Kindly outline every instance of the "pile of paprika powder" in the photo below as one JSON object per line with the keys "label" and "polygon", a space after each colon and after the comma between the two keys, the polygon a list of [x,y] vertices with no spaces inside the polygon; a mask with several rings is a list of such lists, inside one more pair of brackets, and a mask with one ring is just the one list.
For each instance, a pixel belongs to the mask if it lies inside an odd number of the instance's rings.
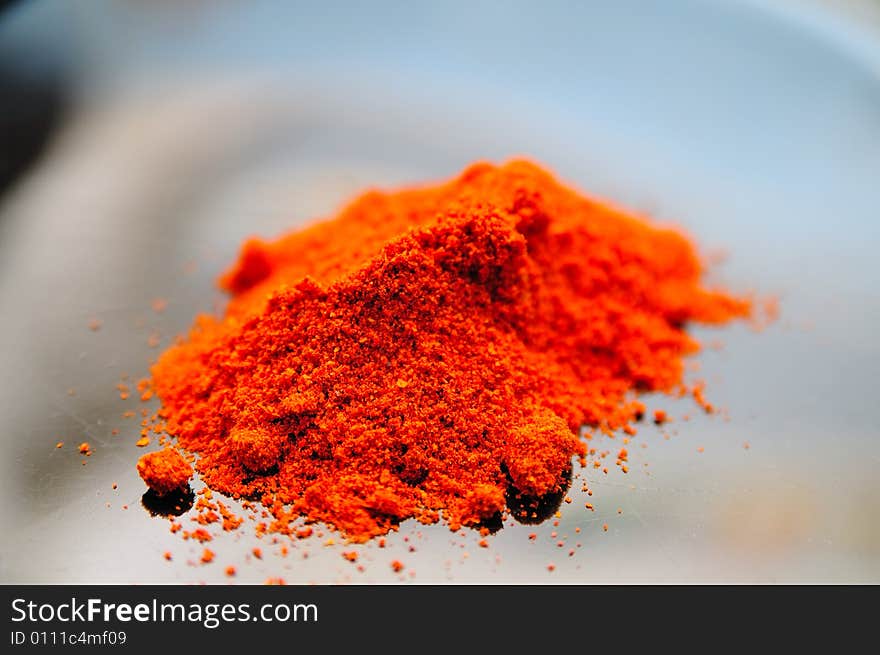
{"label": "pile of paprika powder", "polygon": [[719,324],[752,314],[751,300],[701,286],[703,266],[687,236],[571,190],[529,161],[514,161],[504,165],[474,164],[449,183],[388,193],[370,191],[354,201],[337,216],[269,241],[251,238],[219,283],[232,295],[224,317],[199,316],[189,336],[163,354],[152,370],[152,384],[161,401],[160,415],[181,449],[197,455],[194,465],[208,488],[236,497],[260,500],[275,516],[274,530],[284,532],[295,518],[326,522],[357,542],[385,533],[409,517],[429,524],[443,519],[453,530],[505,514],[511,492],[536,499],[565,490],[573,462],[587,453],[582,430],[625,431],[643,410],[638,392],[682,393],[684,358],[698,351],[699,343],[685,331],[690,322]]}

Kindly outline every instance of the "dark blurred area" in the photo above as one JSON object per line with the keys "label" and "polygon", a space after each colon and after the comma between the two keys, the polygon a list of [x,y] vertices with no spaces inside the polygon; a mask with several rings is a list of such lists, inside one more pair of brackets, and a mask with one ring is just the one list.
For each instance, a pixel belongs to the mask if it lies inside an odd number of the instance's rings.
{"label": "dark blurred area", "polygon": [[[34,53],[40,44],[24,47],[0,41],[0,98],[4,98],[0,106],[0,198],[32,166],[37,162],[63,118],[68,107],[68,87],[62,67],[49,68],[31,65],[33,61],[40,59],[39,53]],[[4,20],[27,0],[5,0],[0,3],[0,23]]]}
{"label": "dark blurred area", "polygon": [[0,179],[0,197],[39,159],[64,115],[68,102],[63,80],[57,76],[31,77],[20,74],[19,69],[9,64],[6,53],[0,52],[0,96],[14,101],[4,101],[0,109]]}

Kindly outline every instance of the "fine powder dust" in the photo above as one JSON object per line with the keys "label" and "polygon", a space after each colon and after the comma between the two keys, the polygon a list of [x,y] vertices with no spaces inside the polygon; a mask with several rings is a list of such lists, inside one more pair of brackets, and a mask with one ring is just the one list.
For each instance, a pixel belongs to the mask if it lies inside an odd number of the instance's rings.
{"label": "fine powder dust", "polygon": [[702,398],[702,390],[684,386],[684,358],[700,350],[685,328],[692,323],[720,324],[752,315],[751,300],[701,286],[703,266],[688,238],[569,189],[531,162],[515,161],[502,166],[475,164],[449,183],[391,193],[367,192],[336,216],[268,242],[251,238],[220,283],[232,296],[224,317],[199,316],[189,336],[163,354],[152,370],[152,385],[161,400],[160,417],[183,451],[196,455],[194,466],[210,490],[260,502],[275,516],[267,530],[290,534],[294,519],[325,522],[356,542],[382,534],[408,518],[451,526],[477,525],[509,513],[512,496],[537,499],[565,491],[574,461],[584,463],[594,432],[632,431],[644,408],[637,394],[651,391]]}

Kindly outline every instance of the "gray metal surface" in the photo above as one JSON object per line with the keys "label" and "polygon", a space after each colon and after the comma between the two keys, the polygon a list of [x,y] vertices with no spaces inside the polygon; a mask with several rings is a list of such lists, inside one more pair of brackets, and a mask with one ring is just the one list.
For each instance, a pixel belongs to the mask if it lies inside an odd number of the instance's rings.
{"label": "gray metal surface", "polygon": [[[231,5],[191,26],[139,28],[140,44],[124,49],[116,70],[94,42],[78,50],[84,70],[96,59],[101,72],[83,80],[86,99],[46,160],[0,207],[0,582],[226,582],[225,565],[237,565],[237,581],[358,582],[880,581],[880,445],[874,385],[880,365],[877,245],[880,189],[880,46],[857,31],[748,3],[620,3],[579,6],[452,8],[320,15],[258,2],[246,17]],[[475,159],[503,160],[515,155],[532,156],[581,189],[686,227],[707,250],[724,249],[730,257],[712,276],[733,288],[781,296],[781,320],[760,334],[744,326],[698,333],[725,346],[697,358],[711,399],[729,414],[706,418],[685,401],[647,400],[693,420],[674,422],[670,440],[646,425],[630,446],[630,473],[585,471],[596,512],[586,510],[578,481],[557,525],[505,527],[480,549],[477,535],[405,522],[383,550],[374,543],[358,548],[364,573],[340,556],[348,547],[318,539],[298,543],[286,557],[251,534],[221,535],[210,544],[218,558],[210,565],[195,564],[201,548],[174,535],[140,506],[143,485],[136,473],[138,421],[121,415],[148,405],[118,398],[119,376],[142,377],[159,351],[199,313],[223,303],[212,283],[248,234],[272,235],[332,211],[361,188],[447,178]],[[104,19],[78,15],[80,35],[93,35]],[[84,467],[75,446],[83,440],[95,446]],[[164,313],[150,309],[154,297],[169,301]],[[265,552],[261,562],[247,555],[256,544]],[[402,575],[391,571],[392,558],[407,565]]]}

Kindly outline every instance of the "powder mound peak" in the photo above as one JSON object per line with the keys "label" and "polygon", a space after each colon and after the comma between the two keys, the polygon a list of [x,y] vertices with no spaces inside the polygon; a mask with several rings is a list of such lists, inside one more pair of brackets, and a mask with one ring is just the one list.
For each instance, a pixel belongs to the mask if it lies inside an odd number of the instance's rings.
{"label": "powder mound peak", "polygon": [[634,395],[641,391],[673,392],[682,386],[683,358],[699,348],[685,330],[689,321],[720,323],[751,314],[750,301],[701,287],[702,266],[687,237],[570,190],[534,164],[518,160],[499,167],[479,163],[445,184],[390,193],[369,192],[345,207],[338,216],[269,241],[250,239],[220,283],[232,296],[224,318],[200,317],[188,339],[164,353],[151,372],[167,426],[183,448],[200,454],[196,467],[210,488],[233,495],[263,499],[277,516],[272,529],[283,533],[297,517],[329,523],[354,540],[369,539],[412,517],[427,523],[445,520],[452,528],[482,523],[508,511],[510,493],[539,498],[561,493],[569,482],[572,458],[586,453],[585,442],[577,435],[582,426],[613,430],[627,427],[642,407]]}

